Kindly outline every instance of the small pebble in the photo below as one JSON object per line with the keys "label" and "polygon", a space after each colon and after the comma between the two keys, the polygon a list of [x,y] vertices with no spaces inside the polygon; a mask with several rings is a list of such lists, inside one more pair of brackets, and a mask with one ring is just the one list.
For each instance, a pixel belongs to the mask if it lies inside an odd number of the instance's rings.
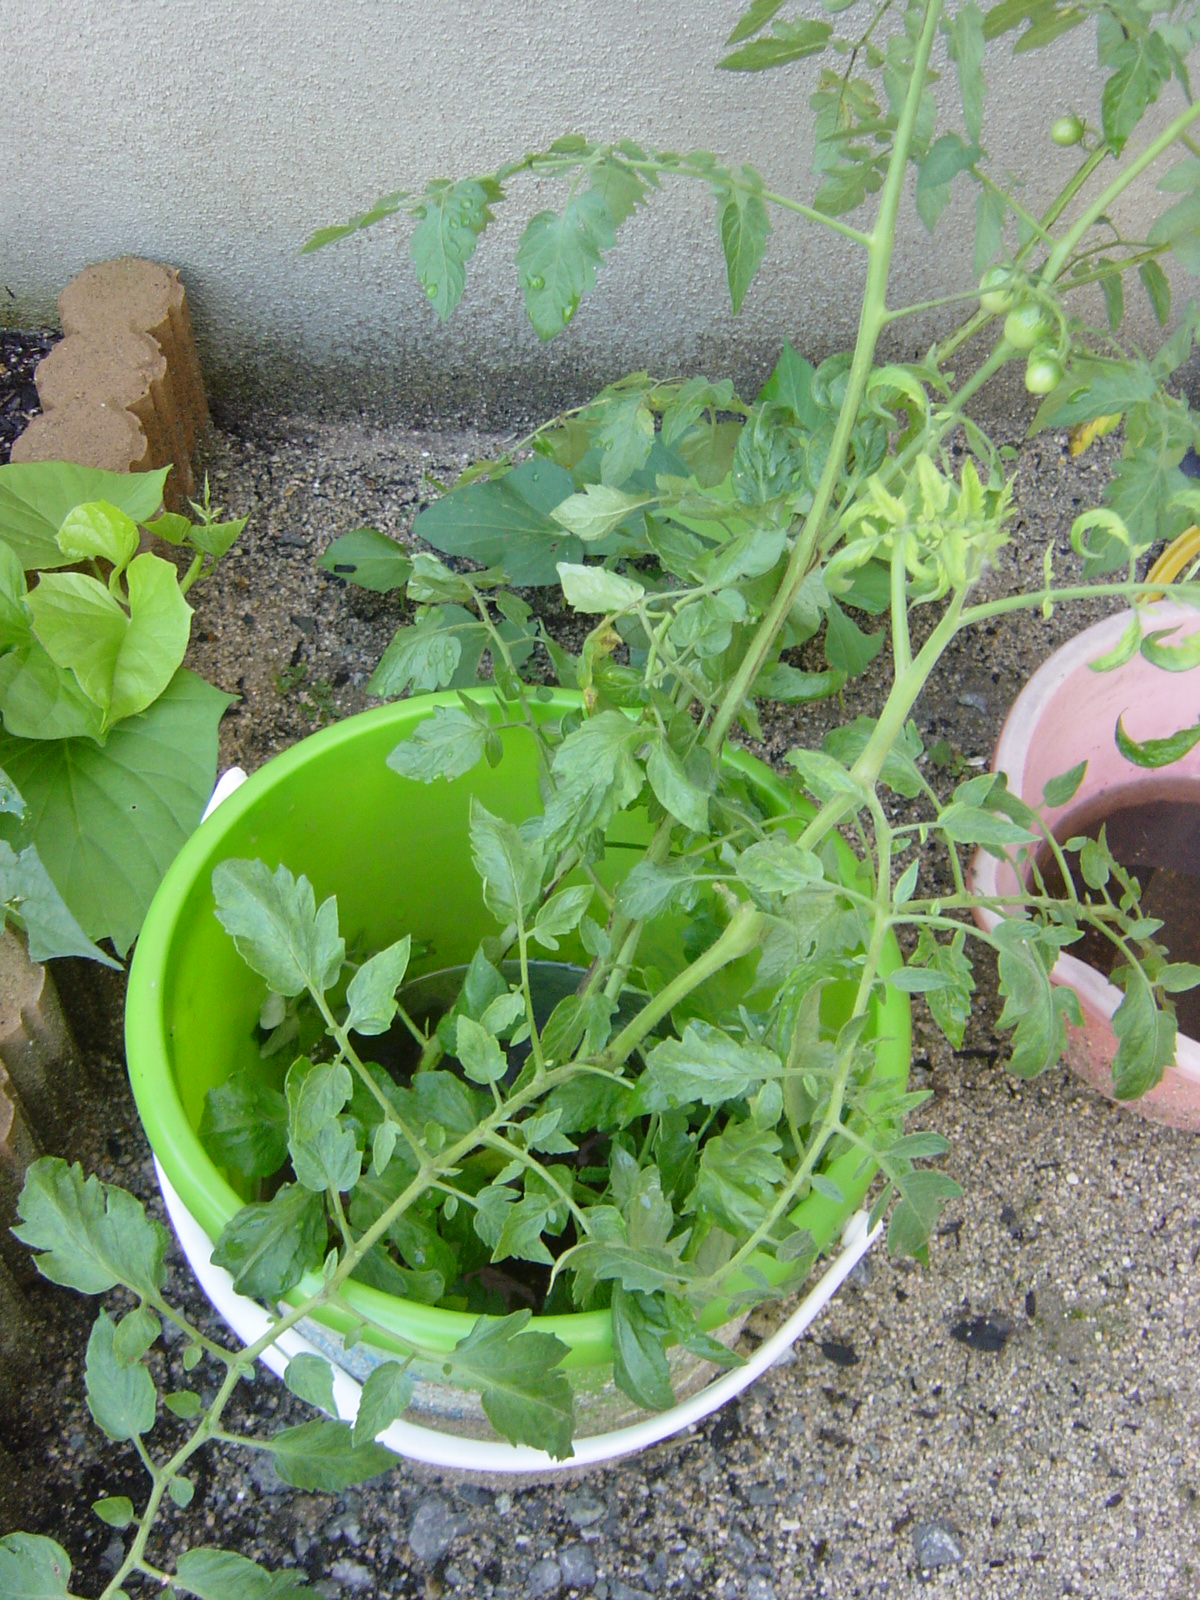
{"label": "small pebble", "polygon": [[770,1581],[760,1574],[754,1574],[750,1577],[746,1590],[746,1600],[777,1600],[776,1590]]}
{"label": "small pebble", "polygon": [[927,1522],[917,1523],[913,1529],[914,1550],[918,1566],[924,1569],[955,1565],[963,1561],[965,1553],[961,1541],[961,1535],[955,1526],[945,1519],[934,1519]]}
{"label": "small pebble", "polygon": [[493,1504],[493,1495],[491,1491],[474,1484],[459,1484],[456,1488],[457,1498],[472,1506],[479,1507],[486,1507]]}
{"label": "small pebble", "polygon": [[668,1559],[665,1550],[659,1550],[655,1556],[652,1563],[643,1571],[642,1580],[646,1588],[653,1594],[659,1594],[665,1586],[668,1574]]}
{"label": "small pebble", "polygon": [[740,1561],[746,1563],[754,1560],[757,1555],[757,1546],[739,1527],[735,1526],[730,1530],[729,1545],[729,1551]]}
{"label": "small pebble", "polygon": [[338,1559],[331,1568],[331,1576],[339,1583],[356,1592],[370,1587],[373,1582],[373,1574],[366,1566],[359,1562],[347,1559]]}
{"label": "small pebble", "polygon": [[566,1513],[569,1520],[574,1526],[580,1529],[590,1527],[604,1518],[607,1513],[607,1506],[589,1489],[585,1488],[566,1496]]}
{"label": "small pebble", "polygon": [[846,1283],[849,1288],[856,1290],[860,1290],[868,1286],[872,1280],[873,1270],[870,1259],[864,1255],[851,1270],[846,1279]]}
{"label": "small pebble", "polygon": [[559,1562],[550,1556],[537,1561],[530,1570],[526,1585],[526,1591],[531,1600],[549,1600],[560,1593],[563,1583],[563,1574]]}
{"label": "small pebble", "polygon": [[431,1496],[420,1503],[409,1530],[409,1543],[417,1559],[430,1564],[435,1563],[447,1550],[460,1529],[460,1523],[448,1501],[438,1496]]}
{"label": "small pebble", "polygon": [[1001,1210],[999,1219],[1001,1224],[1007,1231],[1012,1239],[1017,1242],[1023,1241],[1024,1235],[1018,1212],[1011,1205],[1005,1204]]}
{"label": "small pebble", "polygon": [[249,1475],[261,1494],[271,1496],[282,1494],[289,1491],[289,1487],[279,1476],[275,1468],[272,1456],[268,1452],[256,1451],[249,1467]]}
{"label": "small pebble", "polygon": [[588,1590],[596,1582],[596,1568],[594,1560],[587,1546],[582,1543],[574,1543],[562,1548],[558,1553],[558,1562],[564,1583],[567,1587],[582,1590]]}
{"label": "small pebble", "polygon": [[109,1574],[115,1573],[121,1565],[125,1557],[125,1545],[119,1534],[114,1534],[107,1544],[101,1556],[99,1565],[102,1571]]}

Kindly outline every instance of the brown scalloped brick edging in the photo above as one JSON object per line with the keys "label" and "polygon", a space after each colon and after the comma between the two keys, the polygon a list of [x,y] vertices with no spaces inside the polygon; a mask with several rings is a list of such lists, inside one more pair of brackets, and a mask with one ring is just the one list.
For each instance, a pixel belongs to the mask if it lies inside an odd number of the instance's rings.
{"label": "brown scalloped brick edging", "polygon": [[0,934],[0,1065],[12,1082],[33,1126],[47,1144],[56,1144],[56,1132],[66,1131],[76,1108],[81,1079],[77,1052],[51,977],[44,966],[29,957],[23,938],[9,929]]}
{"label": "brown scalloped brick edging", "polygon": [[[29,1253],[9,1232],[17,1219],[17,1202],[28,1166],[45,1148],[60,1149],[70,1129],[80,1087],[80,1059],[52,979],[44,966],[30,959],[23,937],[7,928],[0,935],[0,1420],[17,1403],[35,1348],[37,1331],[22,1289],[35,1275]],[[0,1455],[0,1477],[7,1466]]]}
{"label": "brown scalloped brick edging", "polygon": [[[16,1219],[16,1204],[28,1165],[46,1148],[59,1149],[72,1124],[80,1087],[79,1056],[52,979],[44,966],[30,959],[23,938],[9,929],[0,934],[0,1260],[20,1282],[29,1276],[29,1255],[15,1243],[9,1231]],[[7,1300],[0,1295],[0,1325],[5,1321]]]}
{"label": "brown scalloped brick edging", "polygon": [[175,268],[131,256],[87,266],[58,296],[64,337],[36,369],[35,382],[43,411],[13,443],[12,461],[61,460],[119,472],[171,467],[166,490],[167,504],[178,504],[194,492],[192,462],[197,442],[208,427],[208,410],[184,289]]}

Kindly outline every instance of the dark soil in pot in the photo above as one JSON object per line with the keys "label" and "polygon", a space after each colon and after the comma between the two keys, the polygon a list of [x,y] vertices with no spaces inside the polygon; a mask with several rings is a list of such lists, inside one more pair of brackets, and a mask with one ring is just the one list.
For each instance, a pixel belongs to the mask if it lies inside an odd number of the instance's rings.
{"label": "dark soil in pot", "polygon": [[[1173,962],[1200,963],[1200,786],[1193,780],[1174,778],[1165,773],[1153,779],[1110,792],[1070,812],[1054,830],[1060,845],[1074,837],[1098,838],[1103,828],[1112,857],[1139,882],[1143,914],[1164,923],[1154,939],[1165,945]],[[1101,933],[1091,927],[1066,952],[1108,976],[1124,960],[1119,949]],[[1200,988],[1174,996],[1179,1030],[1191,1038],[1200,1038]],[[1064,878],[1051,851],[1045,846],[1036,858],[1050,895],[1064,897]],[[1097,901],[1101,895],[1087,888],[1077,867],[1078,857],[1067,855],[1078,893]],[[1115,899],[1121,892],[1115,883],[1110,887]]]}

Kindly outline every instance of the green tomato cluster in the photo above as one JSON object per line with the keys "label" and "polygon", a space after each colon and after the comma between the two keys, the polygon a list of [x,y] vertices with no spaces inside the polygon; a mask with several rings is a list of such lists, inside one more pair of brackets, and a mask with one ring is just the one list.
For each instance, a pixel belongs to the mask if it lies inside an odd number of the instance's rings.
{"label": "green tomato cluster", "polygon": [[1038,396],[1050,393],[1062,381],[1063,369],[1053,337],[1056,330],[1054,319],[1043,306],[1031,301],[1017,306],[1007,315],[1004,326],[1004,337],[1017,351],[1028,352],[1024,380],[1027,391]]}
{"label": "green tomato cluster", "polygon": [[1056,325],[1052,312],[1034,300],[1026,297],[1020,282],[1008,268],[998,266],[988,269],[979,282],[979,299],[982,310],[993,315],[1005,315],[1004,337],[1015,350],[1027,354],[1024,383],[1030,394],[1043,395],[1054,389],[1062,379],[1063,369],[1055,341]]}

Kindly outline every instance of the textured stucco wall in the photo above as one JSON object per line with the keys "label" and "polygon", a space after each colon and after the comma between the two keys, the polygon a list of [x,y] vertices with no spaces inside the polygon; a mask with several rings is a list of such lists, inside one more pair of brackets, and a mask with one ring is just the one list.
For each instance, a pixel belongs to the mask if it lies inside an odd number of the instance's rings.
{"label": "textured stucco wall", "polygon": [[[699,145],[758,165],[772,186],[806,199],[813,191],[807,94],[816,64],[752,77],[713,69],[741,0],[323,0],[0,0],[0,84],[0,316],[10,324],[51,315],[56,289],[85,262],[130,251],[177,264],[185,277],[211,386],[229,404],[357,403],[408,415],[436,406],[533,405],[634,366],[758,374],[783,336],[822,355],[851,339],[863,269],[853,245],[781,216],[766,261],[738,319],[730,315],[711,202],[699,185],[677,185],[627,225],[575,323],[548,348],[540,345],[522,314],[512,255],[523,222],[535,208],[563,203],[560,186],[523,183],[477,250],[464,303],[447,328],[440,327],[407,266],[408,221],[385,225],[312,258],[296,254],[310,230],[369,205],[378,194],[441,174],[464,176],[571,129],[606,138],[628,134],[684,150]],[[992,93],[984,140],[994,159],[1028,173],[1031,199],[1057,185],[1072,161],[1046,138],[1050,117],[1070,103],[1094,110],[1101,84],[1089,28],[1030,58],[995,49],[986,67]],[[895,295],[912,300],[970,283],[970,202],[946,212],[932,244],[913,213],[898,246]],[[930,329],[905,325],[904,347],[914,352]]]}

